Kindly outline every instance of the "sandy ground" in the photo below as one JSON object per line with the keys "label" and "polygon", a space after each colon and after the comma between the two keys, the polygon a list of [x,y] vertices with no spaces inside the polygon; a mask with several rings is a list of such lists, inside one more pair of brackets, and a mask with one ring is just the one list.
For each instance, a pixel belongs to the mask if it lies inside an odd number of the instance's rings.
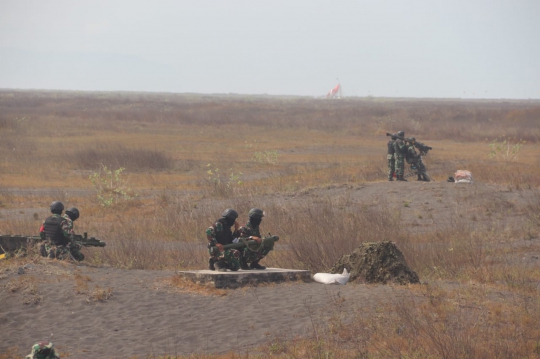
{"label": "sandy ground", "polygon": [[[331,315],[337,300],[349,306],[360,306],[369,311],[393,298],[406,294],[403,288],[379,285],[326,285],[315,283],[288,283],[221,291],[217,294],[182,292],[171,286],[169,280],[174,272],[98,268],[46,261],[26,265],[22,274],[15,270],[5,270],[0,275],[0,330],[3,334],[0,349],[19,347],[21,355],[26,354],[34,340],[45,339],[53,341],[65,358],[126,358],[132,356],[225,352],[231,350],[242,352],[276,337],[281,338],[308,335],[314,321]],[[104,301],[96,300],[98,293],[108,292],[110,287],[110,297]]]}
{"label": "sandy ground", "polygon": [[[313,327],[312,320],[323,320],[333,314],[338,299],[343,305],[373,312],[379,306],[410,293],[405,287],[377,285],[348,284],[344,286],[332,286],[314,283],[292,283],[227,290],[220,294],[184,292],[170,286],[170,280],[176,273],[168,271],[129,270],[88,267],[42,259],[34,263],[27,263],[20,275],[17,268],[0,269],[0,351],[17,346],[21,355],[25,355],[36,340],[52,340],[65,358],[128,358],[136,355],[141,358],[151,355],[203,353],[220,353],[234,350],[242,353],[275,337],[283,338],[308,335]],[[392,183],[380,182],[365,184],[346,184],[305,190],[294,194],[274,194],[273,199],[289,206],[301,205],[303,200],[333,198],[354,209],[359,204],[366,206],[390,205],[400,209],[403,223],[414,231],[425,231],[444,224],[452,225],[450,219],[458,215],[475,225],[505,222],[518,226],[522,225],[530,191],[510,189],[503,186],[484,184],[462,185],[444,182],[422,182]],[[539,252],[535,244],[526,258],[538,266]],[[521,240],[526,245],[532,245],[530,240]]]}

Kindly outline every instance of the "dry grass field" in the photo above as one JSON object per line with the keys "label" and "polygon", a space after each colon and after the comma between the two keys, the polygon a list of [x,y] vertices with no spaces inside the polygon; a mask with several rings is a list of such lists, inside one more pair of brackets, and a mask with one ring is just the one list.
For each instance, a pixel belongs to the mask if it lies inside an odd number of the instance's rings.
{"label": "dry grass field", "polygon": [[[188,351],[169,352],[173,357],[212,358],[277,357],[304,358],[540,358],[540,101],[493,101],[368,98],[329,100],[294,97],[219,96],[136,93],[102,93],[2,90],[0,96],[0,233],[35,235],[53,199],[79,208],[82,216],[75,223],[75,230],[108,241],[105,248],[84,248],[87,267],[126,270],[178,270],[206,268],[205,229],[227,208],[236,208],[244,222],[251,207],[262,207],[267,213],[261,228],[282,238],[275,250],[264,260],[266,265],[315,271],[327,271],[337,259],[365,241],[393,240],[402,251],[411,268],[417,272],[422,284],[395,289],[406,293],[367,310],[350,296],[345,303],[336,297],[333,310],[313,319],[309,335],[276,336],[255,347],[192,354]],[[386,182],[386,133],[401,131],[434,148],[423,160],[434,182]],[[6,274],[24,263],[42,263],[42,258],[28,257],[0,261],[0,286],[4,300],[26,293],[26,307],[43,305],[35,281],[21,282]],[[75,291],[96,298],[114,296],[105,283],[93,283],[88,290],[86,276],[74,274]],[[475,181],[472,185],[445,182],[458,168],[472,171]],[[13,341],[0,358],[18,357],[24,343]],[[125,357],[158,358],[156,351],[138,352]]]}

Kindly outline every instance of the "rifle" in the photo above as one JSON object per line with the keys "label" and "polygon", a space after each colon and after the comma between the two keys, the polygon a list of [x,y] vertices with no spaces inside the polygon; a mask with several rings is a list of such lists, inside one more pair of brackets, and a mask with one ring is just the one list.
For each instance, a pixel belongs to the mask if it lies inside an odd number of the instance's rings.
{"label": "rifle", "polygon": [[386,136],[392,136],[392,139],[399,139],[409,143],[413,145],[420,151],[420,155],[425,156],[428,154],[429,150],[432,150],[433,148],[415,140],[414,138],[406,138],[399,136],[395,134],[386,133]]}
{"label": "rifle", "polygon": [[[42,240],[40,236],[11,235],[0,235],[0,252],[12,252],[21,249],[25,249],[29,246],[34,245]],[[105,247],[106,243],[105,242],[93,237],[88,238],[86,231],[83,235],[74,235],[74,242],[86,247],[92,246],[93,247]]]}
{"label": "rifle", "polygon": [[[260,244],[254,240],[244,240],[240,238],[239,242],[223,245],[223,250],[232,249],[242,249],[247,247],[249,250],[257,252],[263,246],[273,248],[274,244],[279,240],[279,236],[273,235],[275,236],[271,236],[263,238]],[[216,246],[209,246],[210,254],[214,254],[214,252],[218,250]]]}

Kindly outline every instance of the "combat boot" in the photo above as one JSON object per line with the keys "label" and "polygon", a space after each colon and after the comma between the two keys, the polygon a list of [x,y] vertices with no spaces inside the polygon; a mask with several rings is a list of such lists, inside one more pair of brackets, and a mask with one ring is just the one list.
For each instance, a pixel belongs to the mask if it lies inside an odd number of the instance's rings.
{"label": "combat boot", "polygon": [[247,263],[245,260],[241,260],[240,263],[241,264],[240,269],[245,270],[251,270],[251,268]]}
{"label": "combat boot", "polygon": [[417,181],[424,181],[422,174],[418,173],[417,177]]}
{"label": "combat boot", "polygon": [[408,180],[404,178],[404,175],[400,175],[397,177],[397,181],[406,181]]}
{"label": "combat boot", "polygon": [[221,272],[226,272],[227,270],[225,263],[221,260],[217,260],[219,261],[215,261],[214,266],[216,271]]}
{"label": "combat boot", "polygon": [[262,270],[266,269],[266,267],[259,264],[259,261],[255,261],[250,264],[251,269]]}
{"label": "combat boot", "polygon": [[388,180],[389,181],[393,181],[393,177],[389,177]]}
{"label": "combat boot", "polygon": [[209,270],[210,270],[214,271],[215,269],[215,264],[216,260],[214,258],[210,258],[208,262],[209,266]]}

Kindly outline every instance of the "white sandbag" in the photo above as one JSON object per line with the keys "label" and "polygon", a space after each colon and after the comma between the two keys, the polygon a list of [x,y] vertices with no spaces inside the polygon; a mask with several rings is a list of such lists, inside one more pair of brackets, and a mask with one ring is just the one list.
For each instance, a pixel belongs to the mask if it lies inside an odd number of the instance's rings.
{"label": "white sandbag", "polygon": [[349,274],[346,268],[345,267],[342,274],[320,273],[316,273],[313,277],[314,280],[319,283],[326,284],[341,284],[343,285],[347,283],[349,279]]}
{"label": "white sandbag", "polygon": [[455,183],[472,183],[473,181],[473,177],[471,172],[467,170],[457,170],[454,176],[454,179]]}

